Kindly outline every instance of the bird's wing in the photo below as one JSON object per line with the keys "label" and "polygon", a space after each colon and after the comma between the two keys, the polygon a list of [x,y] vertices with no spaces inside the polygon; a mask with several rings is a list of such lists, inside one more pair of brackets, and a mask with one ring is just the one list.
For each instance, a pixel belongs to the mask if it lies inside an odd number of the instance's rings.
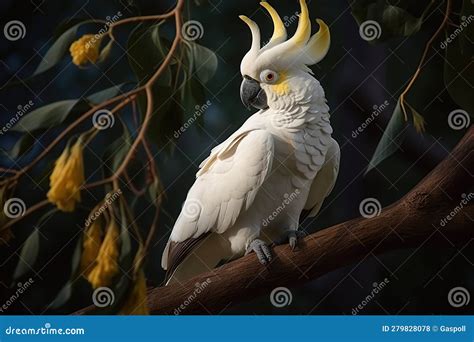
{"label": "bird's wing", "polygon": [[327,151],[324,164],[315,177],[312,183],[304,209],[310,211],[307,217],[314,217],[319,211],[325,198],[330,194],[334,187],[339,170],[340,158],[340,149],[338,144],[335,140],[331,138],[332,142]]}
{"label": "bird's wing", "polygon": [[[265,130],[257,129],[247,129],[238,131],[227,140],[212,151],[210,156],[202,163],[195,182],[189,191],[181,212],[175,224],[170,238],[171,242],[181,243],[191,239],[196,239],[209,232],[222,233],[235,223],[241,212],[249,208],[253,202],[258,191],[271,169],[274,152],[274,143],[272,135]],[[165,251],[162,261],[162,265],[166,270],[171,262],[166,254],[173,255],[172,250]]]}

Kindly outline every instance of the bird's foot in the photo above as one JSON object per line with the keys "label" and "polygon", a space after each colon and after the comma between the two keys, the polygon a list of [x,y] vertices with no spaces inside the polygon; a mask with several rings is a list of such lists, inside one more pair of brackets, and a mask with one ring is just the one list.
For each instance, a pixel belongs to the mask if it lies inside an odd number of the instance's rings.
{"label": "bird's foot", "polygon": [[294,250],[298,244],[298,239],[300,239],[306,237],[307,235],[305,232],[301,231],[293,231],[293,230],[288,233],[288,238],[289,244],[292,250]]}
{"label": "bird's foot", "polygon": [[269,247],[266,243],[259,239],[254,239],[249,245],[247,249],[245,254],[248,254],[252,252],[252,251],[255,252],[261,264],[265,265],[269,263],[271,261],[272,257],[271,251]]}

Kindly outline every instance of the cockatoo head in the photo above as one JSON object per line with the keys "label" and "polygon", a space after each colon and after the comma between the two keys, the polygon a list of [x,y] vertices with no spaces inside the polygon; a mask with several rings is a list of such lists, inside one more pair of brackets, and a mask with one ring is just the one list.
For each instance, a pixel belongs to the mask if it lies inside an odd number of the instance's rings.
{"label": "cockatoo head", "polygon": [[311,37],[311,25],[306,0],[300,0],[301,11],[296,32],[288,41],[285,26],[275,9],[267,2],[259,3],[270,13],[274,26],[274,32],[269,42],[264,46],[260,48],[260,31],[258,25],[246,16],[239,16],[250,28],[252,36],[251,48],[244,57],[241,63],[241,72],[243,79],[241,86],[241,100],[248,107],[252,106],[259,109],[264,109],[271,105],[272,99],[284,96],[291,96],[300,92],[305,79],[312,77],[308,65],[312,65],[322,60],[328,52],[330,44],[330,35],[328,26],[320,19],[316,20],[319,25],[319,31]]}

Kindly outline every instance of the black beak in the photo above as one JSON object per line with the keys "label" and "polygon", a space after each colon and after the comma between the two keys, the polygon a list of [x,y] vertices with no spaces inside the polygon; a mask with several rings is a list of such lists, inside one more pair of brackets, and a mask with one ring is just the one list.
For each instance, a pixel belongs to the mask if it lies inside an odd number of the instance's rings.
{"label": "black beak", "polygon": [[254,79],[244,75],[244,78],[241,84],[240,93],[242,103],[243,103],[249,110],[251,106],[258,109],[264,109],[268,108],[267,102],[267,98],[264,90],[260,86],[259,82]]}

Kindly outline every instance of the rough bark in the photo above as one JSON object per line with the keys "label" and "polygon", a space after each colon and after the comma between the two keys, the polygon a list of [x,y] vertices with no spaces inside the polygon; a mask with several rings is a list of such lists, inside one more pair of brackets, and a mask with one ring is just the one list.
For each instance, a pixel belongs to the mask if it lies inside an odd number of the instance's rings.
{"label": "rough bark", "polygon": [[[474,229],[473,225],[474,209],[473,201],[469,202],[449,220],[446,219],[451,212],[462,205],[462,193],[468,195],[473,189],[474,161],[474,128],[471,128],[450,155],[441,163],[404,197],[395,203],[382,209],[380,215],[372,218],[356,218],[322,230],[308,236],[301,241],[298,250],[292,251],[286,244],[273,249],[274,259],[269,267],[262,266],[254,254],[243,257],[205,274],[196,277],[182,284],[155,288],[149,292],[148,304],[152,312],[158,314],[173,314],[177,308],[180,314],[205,313],[218,313],[226,307],[270,291],[275,287],[299,284],[318,277],[341,267],[353,264],[367,257],[370,253],[379,254],[398,249],[434,245],[447,239],[454,244],[465,244],[474,238]],[[200,294],[196,293],[197,283],[202,284]],[[446,223],[441,223],[444,218]]]}

